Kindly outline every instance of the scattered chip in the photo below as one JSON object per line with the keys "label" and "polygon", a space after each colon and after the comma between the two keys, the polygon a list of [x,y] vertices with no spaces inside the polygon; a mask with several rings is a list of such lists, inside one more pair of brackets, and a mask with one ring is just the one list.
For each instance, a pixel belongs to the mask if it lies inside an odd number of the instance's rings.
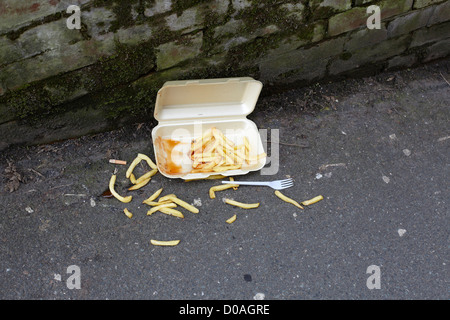
{"label": "scattered chip", "polygon": [[144,180],[140,182],[136,182],[138,181],[135,182],[137,183],[129,188],[128,189],[129,191],[136,190],[137,190],[148,184],[151,179],[151,178],[146,179],[148,180]]}
{"label": "scattered chip", "polygon": [[158,246],[175,246],[179,244],[180,240],[175,240],[165,241],[150,239],[151,244]]}
{"label": "scattered chip", "polygon": [[275,193],[278,197],[284,201],[292,204],[296,206],[301,209],[304,209],[298,202],[284,195],[278,190],[276,190]]}
{"label": "scattered chip", "polygon": [[[218,172],[236,169],[240,169],[244,161],[250,163],[258,160],[266,156],[265,152],[254,156],[250,154],[250,144],[246,136],[243,139],[244,143],[239,145],[234,145],[234,143],[224,136],[222,132],[216,128],[211,128],[199,139],[192,141],[191,148],[191,158],[193,161],[193,170],[190,172]],[[183,200],[179,199],[175,194],[169,194],[161,197],[156,201],[164,189],[160,188],[149,197],[142,202],[153,207],[146,214],[151,215],[157,211],[180,218],[184,218],[183,213],[178,210],[173,209],[178,205],[191,212],[198,213],[199,209]],[[127,190],[136,190],[145,186],[158,171],[157,167],[149,157],[143,154],[139,153],[130,165],[126,173],[126,176],[134,185]],[[284,195],[278,189],[274,194],[284,201],[303,209],[302,205],[307,206],[318,202],[324,199],[322,195],[301,202],[301,205],[296,201]],[[124,197],[118,194],[115,189],[116,176],[116,170],[109,181],[109,189],[112,195],[120,201],[126,203],[132,201],[132,196],[128,196]],[[152,169],[137,179],[133,173],[134,168],[144,159]],[[232,188],[237,191],[239,184],[221,184],[223,185],[214,186],[209,189],[209,194],[211,199],[216,198],[215,192]],[[259,208],[260,203],[244,203],[229,199],[224,199],[225,203],[245,209]],[[151,244],[159,246],[175,246],[179,244],[180,240],[175,240],[163,241],[151,239]],[[216,174],[202,179],[222,179],[226,177],[220,174]],[[236,221],[237,216],[236,214],[225,221],[230,224]],[[123,211],[127,217],[131,219],[133,215],[126,207]],[[111,163],[126,164],[126,162],[118,160],[111,161]],[[234,177],[229,177],[229,181],[234,181]],[[184,181],[201,180],[199,179],[191,179]]]}
{"label": "scattered chip", "polygon": [[236,219],[237,215],[236,214],[234,215],[227,220],[225,221],[229,224],[233,223]]}
{"label": "scattered chip", "polygon": [[163,188],[161,188],[158,190],[148,198],[147,199],[143,201],[143,203],[150,202],[154,201],[159,196],[163,190]]}
{"label": "scattered chip", "polygon": [[176,198],[176,195],[174,194],[169,194],[167,195],[166,195],[162,197],[159,198],[158,202],[163,202],[169,200],[174,197]]}
{"label": "scattered chip", "polygon": [[317,196],[309,200],[308,200],[301,202],[301,204],[307,206],[318,202],[319,201],[323,200],[323,196],[322,195],[318,195],[320,196]]}
{"label": "scattered chip", "polygon": [[215,199],[215,192],[217,191],[221,191],[232,188],[240,186],[236,184],[224,184],[222,185],[214,186],[209,189],[209,194],[211,199]]}
{"label": "scattered chip", "polygon": [[133,216],[133,214],[126,208],[125,207],[124,212],[127,217],[131,219]]}
{"label": "scattered chip", "polygon": [[136,180],[136,184],[139,184],[141,182],[151,178],[151,177],[155,175],[158,171],[157,169],[152,169],[154,170],[149,171],[143,175],[141,176],[137,179]]}
{"label": "scattered chip", "polygon": [[173,209],[172,209],[169,207],[163,207],[165,208],[161,208],[157,211],[159,211],[166,214],[174,216],[180,218],[184,218],[184,215],[180,211]]}
{"label": "scattered chip", "polygon": [[134,159],[128,168],[126,172],[126,177],[129,178],[133,172],[134,168],[143,160],[145,160],[151,168],[151,169],[156,170],[157,170],[157,166],[154,163],[149,157],[144,154],[140,153],[138,153],[137,157]]}
{"label": "scattered chip", "polygon": [[157,170],[157,167],[155,163],[146,155],[141,153],[139,153],[137,157],[141,159],[141,160],[145,160],[151,168],[155,170],[156,168]]}
{"label": "scattered chip", "polygon": [[159,210],[165,208],[173,208],[177,206],[175,203],[169,203],[165,204],[161,204],[157,206],[155,206],[147,212],[147,215],[150,215]]}
{"label": "scattered chip", "polygon": [[132,196],[123,197],[116,192],[114,187],[116,180],[117,177],[116,174],[113,174],[110,179],[109,185],[109,189],[112,195],[120,201],[125,203],[129,203],[132,199]]}
{"label": "scattered chip", "polygon": [[132,174],[135,167],[139,164],[142,159],[140,157],[136,157],[132,162],[128,168],[126,172],[126,178],[130,178],[131,174]]}
{"label": "scattered chip", "polygon": [[174,196],[164,196],[169,200],[170,200],[184,208],[193,213],[197,213],[200,211],[197,208],[178,198]]}
{"label": "scattered chip", "polygon": [[152,201],[148,202],[150,201],[145,201],[144,203],[151,206],[158,206],[164,204],[173,203],[172,201],[166,200],[168,201],[158,202]]}
{"label": "scattered chip", "polygon": [[[233,177],[229,177],[229,181],[235,181]],[[234,187],[233,186],[233,190],[236,190],[234,191],[238,190],[238,186]]]}
{"label": "scattered chip", "polygon": [[229,199],[224,199],[225,203],[236,206],[242,208],[246,209],[250,209],[259,207],[259,203],[253,203],[251,204],[243,203]]}

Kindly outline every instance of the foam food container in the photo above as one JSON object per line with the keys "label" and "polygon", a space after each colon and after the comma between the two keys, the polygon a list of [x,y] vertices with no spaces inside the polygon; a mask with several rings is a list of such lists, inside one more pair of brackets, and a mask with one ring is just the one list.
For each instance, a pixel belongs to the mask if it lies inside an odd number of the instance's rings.
{"label": "foam food container", "polygon": [[261,158],[256,164],[244,164],[241,169],[218,172],[192,173],[191,142],[212,127],[216,127],[229,139],[238,145],[242,143],[245,135],[249,141],[251,148],[257,154],[265,152],[256,123],[246,118],[254,109],[262,88],[261,82],[249,77],[208,79],[176,81],[168,81],[158,91],[153,115],[159,124],[151,131],[156,163],[160,173],[169,178],[196,179],[206,178],[211,175],[221,174],[225,176],[242,175],[252,171],[260,170],[266,164],[266,157]]}

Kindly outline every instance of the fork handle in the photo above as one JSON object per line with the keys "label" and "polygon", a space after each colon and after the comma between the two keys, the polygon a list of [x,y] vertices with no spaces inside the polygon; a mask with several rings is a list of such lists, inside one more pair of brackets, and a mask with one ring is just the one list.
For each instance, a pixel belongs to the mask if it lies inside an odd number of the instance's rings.
{"label": "fork handle", "polygon": [[269,186],[269,183],[271,182],[259,182],[241,181],[222,181],[223,184],[231,184],[248,185],[265,186]]}

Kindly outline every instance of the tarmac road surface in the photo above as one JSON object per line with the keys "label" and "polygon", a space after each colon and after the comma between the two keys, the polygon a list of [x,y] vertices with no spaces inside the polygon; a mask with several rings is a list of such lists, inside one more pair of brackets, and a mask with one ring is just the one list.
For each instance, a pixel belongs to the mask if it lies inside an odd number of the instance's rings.
{"label": "tarmac road surface", "polygon": [[[150,132],[155,123],[138,124],[116,131],[40,146],[11,148],[0,154],[0,299],[210,299],[230,300],[377,299],[448,299],[449,226],[450,84],[449,60],[445,60],[415,69],[386,73],[377,76],[263,94],[250,118],[262,129],[279,130],[279,168],[275,175],[263,176],[258,172],[235,178],[249,181],[294,178],[296,184],[282,193],[299,201],[323,194],[324,200],[301,210],[277,198],[272,189],[265,187],[244,187],[218,192],[216,199],[209,199],[208,190],[221,180],[192,181],[170,180],[158,173],[147,186],[133,193],[133,201],[127,204],[103,196],[114,168],[118,169],[117,191],[125,193],[127,167],[108,163],[111,158],[132,161],[139,152],[153,157]],[[184,210],[185,219],[160,214],[146,215],[148,207],[141,202],[160,187],[199,207],[197,215]],[[221,201],[225,196],[244,202],[260,202],[259,209],[246,210],[230,206]],[[176,247],[158,247],[150,244],[150,239],[166,240],[181,239]],[[238,217],[232,225],[224,222],[234,214]],[[134,214],[131,220],[123,212],[125,206]],[[146,168],[142,165],[135,169],[142,174]],[[269,156],[274,144],[267,143]]]}

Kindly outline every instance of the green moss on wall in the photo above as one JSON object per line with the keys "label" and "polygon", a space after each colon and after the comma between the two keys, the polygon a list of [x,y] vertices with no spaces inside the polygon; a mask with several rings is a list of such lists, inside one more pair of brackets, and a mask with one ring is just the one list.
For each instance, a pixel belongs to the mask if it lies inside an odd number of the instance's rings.
{"label": "green moss on wall", "polygon": [[95,64],[79,70],[65,74],[59,75],[37,82],[27,84],[13,91],[8,91],[4,96],[0,97],[0,103],[6,103],[14,115],[13,118],[22,119],[26,119],[31,123],[35,122],[51,113],[64,112],[67,108],[63,103],[71,100],[70,97],[77,96],[77,91],[81,90],[86,93],[93,93],[103,90],[109,90],[119,85],[131,82],[148,73],[153,71],[155,66],[155,59],[152,43],[147,42],[139,45],[125,45],[118,43],[116,47],[116,54],[112,56],[102,58]]}
{"label": "green moss on wall", "polygon": [[135,24],[132,12],[132,8],[135,7],[138,13],[141,1],[137,0],[130,0],[124,1],[116,0],[112,1],[108,0],[94,0],[91,7],[99,7],[110,8],[114,13],[116,19],[111,22],[109,30],[110,32],[114,32],[122,28],[130,27]]}
{"label": "green moss on wall", "polygon": [[243,32],[251,32],[263,27],[261,26],[276,25],[280,29],[283,34],[290,34],[300,29],[304,23],[294,15],[289,15],[289,11],[285,8],[281,6],[278,1],[278,5],[255,5],[243,9],[236,15],[235,19],[242,19],[245,23],[245,28]]}
{"label": "green moss on wall", "polygon": [[[172,9],[177,15],[181,15],[183,11],[191,7],[204,3],[208,2],[208,0],[172,0]],[[222,0],[225,1],[227,0]]]}

